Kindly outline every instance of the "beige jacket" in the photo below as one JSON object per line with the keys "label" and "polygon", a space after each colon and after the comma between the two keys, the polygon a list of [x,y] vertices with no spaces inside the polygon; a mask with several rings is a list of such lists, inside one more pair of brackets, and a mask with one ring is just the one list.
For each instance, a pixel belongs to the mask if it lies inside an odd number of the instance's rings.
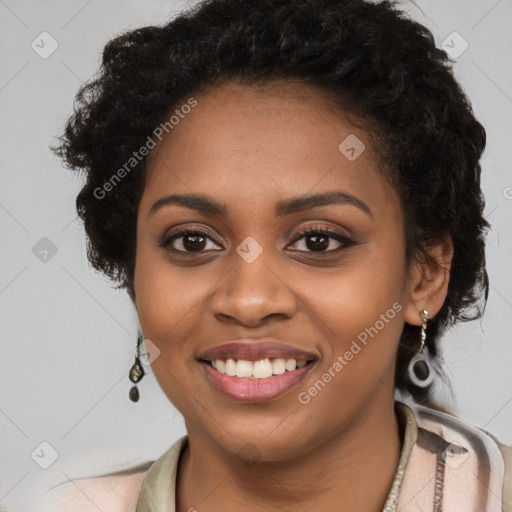
{"label": "beige jacket", "polygon": [[[512,448],[500,444],[488,434],[467,423],[447,414],[413,404],[396,402],[397,409],[405,425],[404,439],[398,467],[384,507],[382,512],[512,512]],[[41,500],[43,512],[97,512],[98,509],[107,512],[175,512],[175,484],[179,457],[187,442],[186,435],[173,444],[169,450],[143,470],[132,473],[126,472],[78,480],[57,486],[45,494]]]}

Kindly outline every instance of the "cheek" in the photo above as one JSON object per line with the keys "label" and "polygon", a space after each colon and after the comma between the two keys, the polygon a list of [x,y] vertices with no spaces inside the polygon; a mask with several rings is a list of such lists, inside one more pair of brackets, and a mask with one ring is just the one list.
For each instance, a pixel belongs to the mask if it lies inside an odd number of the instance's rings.
{"label": "cheek", "polygon": [[137,302],[137,313],[145,338],[151,340],[158,348],[160,352],[151,364],[151,369],[161,388],[172,403],[189,417],[193,413],[193,408],[190,402],[190,394],[194,395],[196,380],[190,372],[195,370],[192,363],[193,351],[185,351],[190,332],[197,327],[197,319],[193,309],[198,303],[201,293],[205,293],[198,282],[180,277],[185,274],[179,270],[174,271],[158,251],[148,249],[142,245],[138,247],[134,280]]}
{"label": "cheek", "polygon": [[202,330],[206,321],[212,321],[212,316],[206,318],[208,311],[208,298],[223,273],[229,271],[209,264],[188,266],[172,264],[165,251],[150,240],[149,234],[141,230],[137,245],[137,254],[134,281],[136,292],[138,317],[145,337],[151,340],[160,350],[159,356],[152,362],[152,369],[161,386],[173,403],[180,403],[183,382],[187,382],[185,395],[193,390],[198,380],[196,372],[203,371],[195,359],[199,343],[204,335]]}
{"label": "cheek", "polygon": [[[388,244],[374,242],[361,249],[333,274],[315,282],[305,280],[301,287],[318,328],[322,330],[325,337],[330,343],[330,352],[326,356],[331,362],[352,347],[357,356],[352,359],[362,364],[374,364],[387,366],[393,362],[403,325],[405,263],[401,248],[401,240],[397,239]],[[360,351],[353,344],[354,342],[361,347]]]}
{"label": "cheek", "polygon": [[169,329],[190,307],[190,303],[193,299],[193,283],[180,282],[180,271],[174,271],[166,260],[163,249],[151,247],[146,235],[142,234],[138,241],[134,279],[137,301],[137,311],[141,322],[148,330],[157,331],[163,328]]}

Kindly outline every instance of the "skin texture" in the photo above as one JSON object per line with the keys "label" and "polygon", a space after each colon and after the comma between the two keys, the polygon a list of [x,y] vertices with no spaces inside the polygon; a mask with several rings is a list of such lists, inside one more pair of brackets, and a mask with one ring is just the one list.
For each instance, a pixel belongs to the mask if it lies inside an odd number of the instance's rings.
{"label": "skin texture", "polygon": [[[148,161],[147,178],[138,213],[135,279],[136,305],[144,337],[154,342],[161,352],[151,365],[161,388],[185,418],[190,443],[180,462],[177,486],[177,510],[269,510],[278,505],[283,510],[296,510],[299,503],[306,511],[381,511],[396,471],[401,445],[393,398],[396,351],[404,322],[421,326],[420,310],[427,308],[432,319],[446,298],[452,247],[450,240],[431,249],[441,267],[415,262],[405,267],[404,219],[398,195],[382,175],[368,135],[330,108],[319,91],[304,85],[288,84],[264,89],[228,83],[195,95],[198,105],[163,139]],[[200,351],[240,338],[270,337],[317,355],[317,361],[305,380],[275,400],[245,405],[224,396],[213,387],[196,358]],[[298,402],[298,394],[313,385],[351,345],[360,333],[377,322],[396,302],[402,306],[357,355],[306,405]],[[339,204],[318,207],[276,218],[273,205],[282,199],[333,190],[345,191],[365,202],[371,208],[371,216],[353,205]],[[154,202],[169,194],[204,193],[227,206],[226,218],[202,213],[180,206],[168,205],[148,215]],[[173,254],[169,249],[186,251],[181,237],[165,248],[160,246],[163,237],[179,227],[204,229],[214,237],[206,240],[201,253]],[[337,252],[343,244],[329,237],[328,256],[307,246],[300,228],[325,227],[356,242]],[[337,147],[349,134],[355,134],[367,147],[356,160],[350,161]],[[235,250],[248,237],[254,238],[264,251],[249,265]]]}

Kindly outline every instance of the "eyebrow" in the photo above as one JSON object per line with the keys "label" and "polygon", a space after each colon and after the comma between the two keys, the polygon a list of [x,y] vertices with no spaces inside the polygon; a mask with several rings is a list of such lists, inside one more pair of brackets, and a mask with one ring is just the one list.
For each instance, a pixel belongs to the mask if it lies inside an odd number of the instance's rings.
{"label": "eyebrow", "polygon": [[[327,192],[305,196],[300,196],[279,201],[275,207],[275,213],[277,217],[280,217],[322,206],[338,204],[352,205],[360,209],[372,217],[372,212],[369,206],[363,201],[348,193],[341,191],[331,191]],[[192,209],[208,215],[219,216],[223,217],[227,216],[228,210],[225,205],[208,196],[200,194],[172,194],[159,199],[151,206],[148,216],[153,215],[156,211],[165,206],[172,205],[177,205]]]}

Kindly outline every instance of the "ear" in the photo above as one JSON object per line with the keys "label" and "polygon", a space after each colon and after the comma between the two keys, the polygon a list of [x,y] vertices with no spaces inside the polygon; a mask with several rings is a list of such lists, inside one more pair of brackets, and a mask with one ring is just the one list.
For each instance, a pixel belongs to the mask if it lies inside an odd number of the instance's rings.
{"label": "ear", "polygon": [[441,308],[446,298],[453,255],[453,244],[451,236],[447,234],[440,243],[428,249],[428,252],[435,262],[428,262],[422,257],[420,261],[413,259],[408,270],[407,292],[407,300],[405,305],[404,320],[411,325],[421,325],[423,316],[421,313],[424,308],[429,312],[429,318],[433,318]]}

